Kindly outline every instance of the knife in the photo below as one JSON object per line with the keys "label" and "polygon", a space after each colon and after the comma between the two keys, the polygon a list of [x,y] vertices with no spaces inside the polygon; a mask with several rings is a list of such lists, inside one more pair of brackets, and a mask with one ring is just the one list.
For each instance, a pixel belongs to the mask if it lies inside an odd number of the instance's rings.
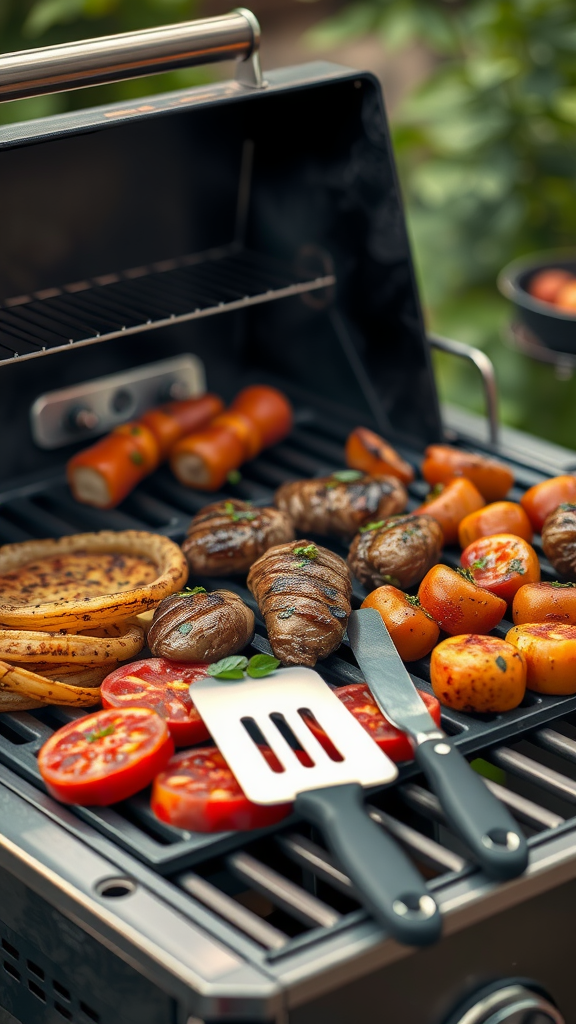
{"label": "knife", "polygon": [[488,876],[499,880],[510,879],[522,874],[528,864],[528,851],[525,838],[506,808],[500,803],[442,730],[438,728],[427,710],[402,661],[379,612],[374,609],[367,608],[351,612],[347,632],[355,657],[373,696],[381,711],[392,724],[407,734],[413,746],[415,759],[439,799],[449,825],[467,844]]}

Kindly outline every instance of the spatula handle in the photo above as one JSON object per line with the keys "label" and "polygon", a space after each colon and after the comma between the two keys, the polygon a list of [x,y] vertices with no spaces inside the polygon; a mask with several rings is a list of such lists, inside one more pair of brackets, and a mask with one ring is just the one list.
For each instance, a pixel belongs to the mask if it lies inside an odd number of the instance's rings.
{"label": "spatula handle", "polygon": [[528,864],[528,851],[525,838],[519,827],[503,805],[489,790],[482,779],[472,768],[460,752],[445,738],[432,738],[421,743],[415,747],[415,759],[424,772],[432,789],[438,797],[449,824],[467,844],[487,875],[497,880],[506,880],[522,874]]}
{"label": "spatula handle", "polygon": [[321,829],[328,844],[358,891],[365,906],[396,940],[409,945],[427,945],[438,939],[441,931],[441,918],[438,908],[427,890],[423,879],[392,837],[371,820],[364,806],[364,790],[356,782],[299,793],[295,802],[295,811]]}

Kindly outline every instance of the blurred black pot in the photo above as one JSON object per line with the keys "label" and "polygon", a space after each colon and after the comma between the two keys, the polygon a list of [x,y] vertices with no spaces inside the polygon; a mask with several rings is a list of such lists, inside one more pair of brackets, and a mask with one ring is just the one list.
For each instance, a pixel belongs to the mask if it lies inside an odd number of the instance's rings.
{"label": "blurred black pot", "polygon": [[541,344],[555,351],[576,353],[576,314],[562,310],[550,303],[544,302],[531,296],[527,290],[531,278],[539,271],[547,269],[558,269],[567,270],[576,276],[576,250],[559,250],[530,255],[511,262],[501,272],[498,278],[498,287],[502,295],[511,301],[515,306],[517,320],[528,328]]}

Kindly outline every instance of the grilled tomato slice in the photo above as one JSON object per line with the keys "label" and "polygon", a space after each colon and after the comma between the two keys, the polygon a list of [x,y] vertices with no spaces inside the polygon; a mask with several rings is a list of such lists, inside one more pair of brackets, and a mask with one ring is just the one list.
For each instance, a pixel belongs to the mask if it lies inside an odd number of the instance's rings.
{"label": "grilled tomato slice", "polygon": [[540,568],[536,552],[528,543],[518,536],[503,533],[492,536],[481,538],[471,544],[462,552],[461,561],[464,568],[470,571],[476,583],[480,586],[510,603],[519,589],[525,584],[540,582]]}
{"label": "grilled tomato slice", "polygon": [[456,710],[468,712],[489,713],[503,712],[517,707],[523,699],[526,687],[526,662],[521,652],[513,645],[498,637],[470,634],[449,637],[440,643],[432,652],[430,668],[433,691],[442,703]]}
{"label": "grilled tomato slice", "polygon": [[162,770],[174,752],[174,744],[165,721],[156,712],[146,708],[103,710],[67,724],[55,732],[41,748],[38,758],[39,770],[50,794],[60,801],[87,806],[92,805],[105,806],[128,798],[149,784],[158,772]]}
{"label": "grilled tomato slice", "polygon": [[576,502],[576,477],[571,475],[562,475],[544,481],[528,489],[519,501],[526,512],[535,531],[540,532],[547,516],[562,504]]}
{"label": "grilled tomato slice", "polygon": [[[413,759],[412,746],[408,737],[389,722],[381,712],[376,704],[366,683],[355,683],[338,688],[335,692],[337,696],[383,751],[395,762]],[[436,725],[440,726],[441,709],[437,699],[424,691],[418,691]]]}
{"label": "grilled tomato slice", "polygon": [[[176,754],[154,780],[150,807],[159,819],[173,826],[196,832],[214,832],[260,828],[277,823],[290,813],[293,804],[258,805],[249,801],[219,750],[215,747],[205,747]],[[267,748],[260,748],[263,757],[278,770],[280,766],[273,753]]]}
{"label": "grilled tomato slice", "polygon": [[465,517],[461,522],[458,529],[460,547],[465,548],[474,541],[484,537],[502,533],[513,534],[523,538],[526,542],[531,543],[533,538],[533,533],[530,521],[521,505],[513,502],[502,501],[489,504]]}
{"label": "grilled tomato slice", "polygon": [[417,598],[408,595],[391,585],[384,585],[371,592],[362,603],[361,608],[370,607],[376,609],[380,614],[402,659],[408,662],[417,660],[428,654],[437,642],[439,634],[439,627],[426,610],[422,608]]}
{"label": "grilled tomato slice", "polygon": [[521,651],[527,661],[527,687],[538,692],[557,695],[572,694],[576,692],[576,624],[554,623],[528,623],[515,626],[507,633],[506,639]]}
{"label": "grilled tomato slice", "polygon": [[104,708],[127,708],[138,707],[152,709],[167,721],[168,728],[176,746],[189,746],[208,740],[209,734],[190,697],[189,688],[192,683],[206,675],[206,664],[173,661],[163,658],[152,658],[126,664],[109,674],[101,684],[101,697]]}
{"label": "grilled tomato slice", "polygon": [[446,483],[454,477],[464,477],[472,482],[486,501],[495,501],[504,497],[514,482],[514,477],[509,468],[500,461],[456,448],[449,445],[438,445],[427,446],[421,472],[425,480],[432,485]]}
{"label": "grilled tomato slice", "polygon": [[400,479],[405,485],[411,483],[414,478],[414,472],[412,468],[395,450],[392,446],[376,433],[364,427],[357,427],[348,436],[345,447],[346,463],[350,468],[361,470],[372,475],[392,475]]}
{"label": "grilled tomato slice", "polygon": [[551,624],[555,622],[570,623],[576,625],[576,583],[542,582],[523,585],[517,592],[514,598],[512,619],[515,625],[527,623],[547,622]]}
{"label": "grilled tomato slice", "polygon": [[464,477],[451,479],[447,484],[438,483],[430,492],[421,506],[415,510],[413,514],[425,513],[433,517],[439,524],[443,532],[445,544],[457,543],[458,533],[460,522],[471,513],[484,506],[485,502],[480,492],[472,482]]}
{"label": "grilled tomato slice", "polygon": [[444,565],[440,564],[431,568],[420,584],[418,595],[421,604],[444,631],[452,635],[467,633],[488,633],[499,623],[506,611],[506,602],[502,599],[469,579],[464,571],[455,571]]}

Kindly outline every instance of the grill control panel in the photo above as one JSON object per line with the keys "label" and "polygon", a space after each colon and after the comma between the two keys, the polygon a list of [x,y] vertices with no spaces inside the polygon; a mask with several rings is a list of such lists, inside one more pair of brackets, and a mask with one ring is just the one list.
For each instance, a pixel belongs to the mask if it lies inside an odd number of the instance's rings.
{"label": "grill control panel", "polygon": [[203,363],[195,356],[189,353],[75,385],[39,396],[32,405],[30,413],[32,435],[36,444],[43,449],[55,449],[81,441],[88,441],[113,429],[121,423],[136,418],[152,407],[173,400],[180,400],[202,394],[205,390],[205,377]]}
{"label": "grill control panel", "polygon": [[523,984],[502,982],[498,987],[491,986],[483,990],[452,1016],[445,1024],[565,1024],[564,1019],[555,1006],[540,992]]}

